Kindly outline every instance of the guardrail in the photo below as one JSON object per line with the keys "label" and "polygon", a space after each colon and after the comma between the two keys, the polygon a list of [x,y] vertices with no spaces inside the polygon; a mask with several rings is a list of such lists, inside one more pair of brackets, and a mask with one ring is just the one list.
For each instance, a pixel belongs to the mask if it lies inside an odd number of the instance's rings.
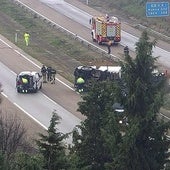
{"label": "guardrail", "polygon": [[[45,22],[54,27],[55,27],[61,31],[66,33],[67,34],[73,36],[71,37],[79,41],[85,45],[89,48],[90,48],[99,52],[103,55],[107,57],[109,57],[113,60],[117,62],[119,61],[123,61],[123,60],[116,56],[112,54],[109,55],[108,56],[106,51],[102,49],[90,42],[84,39],[80,36],[79,36],[76,34],[70,31],[58,24],[51,20],[45,16],[39,13],[25,4],[23,3],[19,0],[13,0],[16,4],[22,7],[26,10],[30,12],[34,15],[36,15],[40,18],[42,18]],[[166,116],[161,113],[160,112],[160,116],[161,116],[169,121],[170,119],[170,118]]]}
{"label": "guardrail", "polygon": [[23,3],[19,0],[14,0],[15,3],[20,6],[26,10],[30,12],[34,15],[38,15],[36,17],[42,18],[43,20],[44,21],[50,25],[57,28],[59,30],[66,33],[67,35],[71,35],[73,39],[75,39],[79,41],[85,45],[89,48],[90,48],[100,53],[104,56],[109,58],[116,62],[123,61],[123,60],[116,56],[112,54],[108,55],[106,51],[102,49],[90,42],[86,40],[80,36],[72,32],[58,24],[53,21],[45,16],[39,13],[25,4]]}
{"label": "guardrail", "polygon": [[170,37],[162,34],[152,29],[147,27],[140,24],[138,24],[134,27],[137,28],[138,28],[142,30],[146,30],[147,28],[147,31],[151,33],[153,35],[157,36],[162,39],[167,41],[170,42]]}

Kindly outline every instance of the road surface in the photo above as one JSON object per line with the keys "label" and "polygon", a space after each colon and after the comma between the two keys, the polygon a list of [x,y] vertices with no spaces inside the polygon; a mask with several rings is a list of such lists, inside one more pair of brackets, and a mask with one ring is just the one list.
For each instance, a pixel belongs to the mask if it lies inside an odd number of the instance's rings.
{"label": "road surface", "polygon": [[[89,19],[92,17],[92,11],[90,15],[88,12],[89,11],[87,7],[83,10],[76,7],[62,0],[43,0],[31,2],[33,0],[18,0],[44,16],[54,22],[58,24],[72,32],[80,36],[86,40],[90,42],[91,42],[90,30]],[[159,60],[160,64],[164,65],[165,67],[170,68],[170,53],[169,44],[163,43],[165,42],[160,41],[158,45],[162,44],[160,45],[162,46],[156,46],[153,50],[153,54],[155,57],[159,57]],[[138,40],[138,38],[136,35],[132,35],[131,32],[124,31],[126,27],[123,27],[126,24],[122,23],[122,30],[121,35],[122,33],[122,39],[121,44],[123,45],[127,45],[131,49],[129,50],[135,51],[135,44]],[[99,12],[94,10],[93,15],[102,15]],[[75,1],[68,1],[73,3],[79,7],[81,7],[77,5],[78,1],[73,0]],[[47,11],[51,11],[50,12],[41,12],[40,7]],[[114,52],[115,54],[117,49],[121,54],[122,50],[117,48],[116,50],[114,48]],[[62,17],[63,14],[66,18]],[[58,18],[63,18],[62,20]]]}
{"label": "road surface", "polygon": [[[51,112],[55,109],[63,119],[63,121],[60,126],[63,132],[67,132],[71,131],[74,126],[85,118],[75,110],[77,110],[77,102],[81,100],[79,95],[75,93],[75,91],[71,89],[72,85],[68,82],[58,75],[58,82],[54,85],[45,84],[42,91],[36,94],[30,95],[17,94],[14,88],[15,84],[15,79],[16,73],[25,70],[40,70],[41,64],[36,61],[32,61],[31,57],[26,54],[19,49],[14,45],[9,42],[1,37],[0,46],[1,50],[0,51],[1,58],[0,59],[0,68],[4,70],[2,75],[0,75],[0,79],[4,86],[4,94],[14,103],[26,112],[35,118],[43,126],[48,127],[50,118],[51,116]],[[69,29],[75,33],[75,34],[80,35],[84,38],[91,42],[91,38],[89,35],[89,30],[88,26],[79,23],[67,17],[64,17],[62,13],[57,12],[50,7],[50,8],[43,3],[39,1],[26,0],[22,0],[25,4],[31,6],[35,10],[42,14],[47,16],[51,20],[60,24],[67,29]],[[120,46],[114,52],[117,50],[120,54]],[[129,33],[126,34],[134,39],[133,35],[128,35]],[[85,15],[88,14],[84,12],[80,12]],[[169,57],[169,52],[168,54],[166,57]],[[70,86],[65,86],[69,84]]]}
{"label": "road surface", "polygon": [[[56,84],[45,84],[42,91],[34,94],[21,94],[16,92],[15,86],[16,74],[24,70],[32,70],[39,71],[40,67],[38,61],[34,61],[31,57],[27,56],[14,45],[9,42],[4,37],[0,37],[0,77],[0,81],[2,84],[3,89],[3,93],[9,100],[37,122],[46,129],[49,127],[51,116],[53,111],[56,110],[57,114],[62,118],[61,123],[58,127],[59,131],[66,133],[71,132],[76,125],[80,124],[81,119],[83,119],[82,115],[76,111],[77,109],[77,101],[80,100],[80,96],[72,89],[67,86],[60,76],[58,76]],[[50,99],[47,95],[52,96],[54,96],[57,100]],[[51,91],[51,95],[50,94]]]}

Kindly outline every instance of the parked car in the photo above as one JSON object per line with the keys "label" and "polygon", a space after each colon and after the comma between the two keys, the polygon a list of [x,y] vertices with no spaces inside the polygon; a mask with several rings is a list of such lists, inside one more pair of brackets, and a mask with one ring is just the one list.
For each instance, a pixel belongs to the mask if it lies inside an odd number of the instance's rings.
{"label": "parked car", "polygon": [[39,73],[34,71],[30,72],[32,71],[24,71],[20,73],[19,73],[16,78],[16,88],[18,93],[26,93],[33,92],[35,93],[42,88],[43,80],[42,75]]}

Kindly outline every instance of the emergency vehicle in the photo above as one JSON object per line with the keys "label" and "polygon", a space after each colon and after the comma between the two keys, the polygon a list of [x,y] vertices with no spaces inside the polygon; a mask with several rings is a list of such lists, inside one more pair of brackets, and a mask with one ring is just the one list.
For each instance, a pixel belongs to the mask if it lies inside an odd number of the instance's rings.
{"label": "emergency vehicle", "polygon": [[119,66],[101,66],[97,68],[96,66],[79,66],[75,69],[74,74],[75,78],[75,82],[74,87],[77,88],[77,84],[76,83],[78,78],[81,77],[83,78],[85,82],[84,86],[85,90],[84,88],[85,92],[87,88],[92,85],[93,81],[105,81],[107,80],[112,81],[121,79],[121,67]]}
{"label": "emergency vehicle", "polygon": [[119,43],[121,40],[121,22],[117,19],[119,18],[112,16],[113,17],[109,17],[107,14],[106,16],[94,17],[93,16],[91,20],[90,18],[91,30],[92,40],[100,45],[109,41],[111,41],[113,45],[113,43]]}
{"label": "emergency vehicle", "polygon": [[[122,71],[121,66],[98,66],[100,67],[94,66],[79,66],[74,70],[75,82],[74,86],[76,89],[76,80],[80,77],[82,77],[84,79],[85,83],[84,88],[86,89],[91,86],[93,82],[108,81],[117,81],[122,90],[122,94],[125,96],[128,92],[125,84],[122,78]],[[166,77],[164,73],[159,72],[158,70],[154,70],[152,74],[153,74],[152,78],[151,79],[153,86],[157,86],[160,83],[164,81]]]}
{"label": "emergency vehicle", "polygon": [[20,73],[19,73],[16,78],[16,88],[18,93],[26,93],[33,92],[35,93],[42,88],[43,79],[41,74],[40,76],[40,73],[33,71],[24,71]]}

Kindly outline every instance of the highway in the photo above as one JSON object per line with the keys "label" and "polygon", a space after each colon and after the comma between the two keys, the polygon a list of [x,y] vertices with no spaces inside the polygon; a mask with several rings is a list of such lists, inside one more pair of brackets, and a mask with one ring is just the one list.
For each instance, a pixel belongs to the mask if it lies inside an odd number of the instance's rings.
{"label": "highway", "polygon": [[[84,11],[78,7],[82,8],[82,5],[78,5],[78,1],[74,1],[74,5],[79,6],[77,7],[71,5],[72,1],[68,3],[63,0],[35,0],[37,1],[29,0],[15,0],[18,2],[29,8],[38,14],[52,22],[54,25],[54,23],[62,27],[73,34],[74,34],[81,37],[90,43],[93,43],[96,47],[97,45],[98,44],[92,42],[91,38],[89,20],[92,16],[93,15],[101,15],[101,13],[97,11],[87,7],[83,7]],[[139,35],[140,37],[140,33],[136,30],[131,28],[127,28],[129,27],[126,23],[122,22],[122,32],[121,30],[122,38],[121,43],[124,47],[124,45],[128,45],[130,50],[135,51],[135,44],[138,40]],[[159,40],[157,44],[160,44],[153,49],[153,55],[160,58],[158,60],[160,64],[165,66],[166,68],[170,68],[170,53],[169,44],[165,43],[164,42]],[[114,50],[114,55],[118,56],[119,57],[124,53],[120,53],[123,51],[123,47],[117,46]],[[97,47],[105,50],[105,47],[100,46]]]}
{"label": "highway", "polygon": [[[6,97],[14,104],[23,111],[40,125],[44,128],[47,129],[49,126],[52,113],[55,110],[57,114],[61,117],[61,122],[58,126],[59,131],[63,133],[67,133],[71,132],[76,125],[80,124],[80,119],[72,113],[56,102],[43,93],[43,91],[39,91],[38,93],[28,94],[21,94],[16,92],[15,84],[16,82],[16,76],[18,72],[25,70],[32,70],[39,71],[40,69],[39,63],[33,60],[31,57],[25,56],[24,52],[20,51],[13,45],[1,38],[0,39],[0,57],[1,55],[0,62],[0,81],[2,84],[3,91],[3,95]],[[56,86],[61,87],[66,89],[67,92],[68,88],[69,87],[63,86],[64,82],[61,81],[62,82],[57,82]],[[73,94],[72,96],[72,100],[77,102],[77,98],[74,98],[74,95],[78,96],[74,91],[69,89]],[[47,87],[43,87],[45,92],[45,89],[48,89],[48,84]],[[56,95],[55,91],[52,92]]]}
{"label": "highway", "polygon": [[[90,25],[88,24],[90,19],[92,18],[92,15],[90,15],[86,12],[64,1],[58,0],[41,0],[42,2],[46,4],[50,7],[54,9],[58,12],[75,21],[88,28],[90,33]],[[121,32],[122,38],[121,43],[123,46],[128,45],[129,48],[133,51],[135,51],[135,44],[139,39],[139,38],[122,30]],[[153,51],[153,55],[156,57],[158,57],[159,55],[161,63],[165,63],[163,62],[166,61],[165,65],[166,63],[169,67],[170,65],[170,52],[163,49],[157,46],[156,46]]]}
{"label": "highway", "polygon": [[[16,93],[15,84],[15,78],[17,73],[24,70],[40,70],[41,63],[35,61],[29,56],[12,44],[5,39],[4,41],[1,36],[0,41],[0,71],[0,82],[2,82],[3,88],[3,94],[18,107],[31,117],[36,120],[39,124],[45,128],[48,127],[51,116],[52,111],[56,110],[59,115],[62,119],[61,124],[58,129],[64,133],[71,131],[75,125],[79,124],[83,118],[80,114],[76,112],[77,106],[77,102],[80,101],[80,96],[72,89],[68,82],[60,77],[57,78],[57,82],[55,86],[44,85],[42,91],[35,94],[27,94],[25,95]],[[78,35],[90,42],[91,42],[90,32],[88,22],[90,15],[87,13],[71,6],[63,1],[60,3],[55,4],[60,11],[53,10],[52,7],[55,5],[49,6],[49,5],[55,1],[49,0],[48,3],[48,7],[45,3],[47,2],[43,0],[43,2],[30,0],[21,0],[21,2],[28,6],[42,15],[46,16],[47,18]],[[138,38],[126,32],[122,32],[123,36],[122,43],[128,42],[131,44],[128,44],[130,48],[134,48],[134,43]],[[159,47],[155,47],[159,52],[163,63],[165,59],[167,60],[170,56],[169,52]],[[82,16],[85,23],[80,23],[81,20],[79,15],[77,14],[77,10]],[[74,13],[70,18],[65,12]],[[62,13],[61,8],[64,10],[65,20],[64,18]],[[170,66],[169,61],[166,61],[166,65]],[[72,19],[76,20],[73,23]],[[66,8],[64,7],[66,4]],[[67,22],[65,22],[66,18]]]}

